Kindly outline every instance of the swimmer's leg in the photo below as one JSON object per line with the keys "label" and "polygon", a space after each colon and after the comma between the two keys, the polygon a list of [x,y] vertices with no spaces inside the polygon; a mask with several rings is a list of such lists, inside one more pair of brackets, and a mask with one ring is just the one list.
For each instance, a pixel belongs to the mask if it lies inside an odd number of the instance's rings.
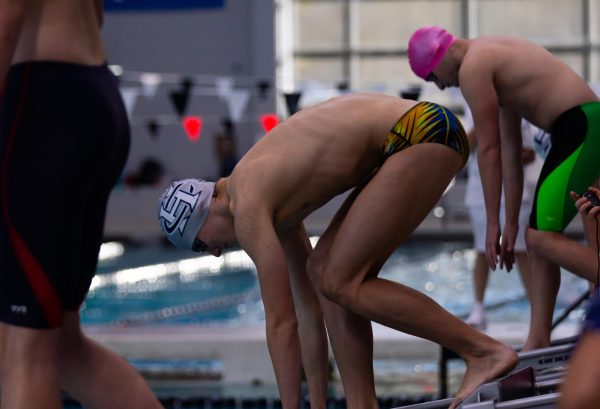
{"label": "swimmer's leg", "polygon": [[[530,322],[529,331],[527,338],[523,346],[523,350],[526,351],[546,347],[550,345],[550,338],[552,321],[556,298],[560,285],[560,269],[558,265],[545,258],[542,248],[542,242],[548,244],[548,240],[543,240],[543,236],[539,231],[526,227],[526,238],[528,251],[528,255],[531,266]],[[563,236],[559,233],[550,233],[556,235],[556,237]]]}
{"label": "swimmer's leg", "polygon": [[308,264],[309,275],[319,296],[323,311],[330,340],[343,385],[347,409],[374,409],[378,407],[375,391],[373,368],[373,337],[370,321],[339,305],[325,298],[319,289],[323,270],[329,257],[330,250],[338,230],[355,198],[362,189],[364,184],[355,189],[349,196],[341,207],[324,233],[320,238]]}
{"label": "swimmer's leg", "polygon": [[62,407],[60,396],[60,390],[59,377],[56,364],[57,360],[57,347],[59,335],[58,329],[32,329],[6,324],[2,324],[4,335],[3,370],[1,383],[2,397],[0,407],[4,409],[39,408],[58,409]]}
{"label": "swimmer's leg", "polygon": [[91,409],[111,408],[120,409],[160,409],[161,405],[140,374],[121,357],[87,337],[81,330],[79,322],[79,314],[75,312],[68,312],[60,329],[60,335],[58,343],[58,362],[61,386],[71,395],[82,403],[84,407]]}
{"label": "swimmer's leg", "polygon": [[483,383],[508,372],[516,365],[517,357],[513,349],[476,330],[445,310],[429,297],[406,286],[377,277],[380,268],[397,246],[405,241],[438,201],[446,187],[461,166],[461,157],[446,146],[431,143],[414,146],[389,157],[378,172],[357,197],[337,232],[323,274],[321,286],[324,293],[329,299],[368,319],[410,334],[430,340],[456,352],[464,359],[467,365],[467,371],[451,407],[455,407]]}
{"label": "swimmer's leg", "polygon": [[3,359],[5,341],[4,339],[6,331],[5,326],[7,325],[1,322],[0,323],[0,385],[2,380],[3,372],[3,367],[4,357]]}
{"label": "swimmer's leg", "polygon": [[530,350],[549,346],[552,320],[556,298],[560,285],[560,266],[577,275],[591,282],[595,282],[598,265],[598,258],[594,243],[586,246],[558,232],[540,231],[527,227],[526,236],[532,270],[531,284],[532,288],[531,301],[531,319],[529,335],[524,345],[524,350]]}

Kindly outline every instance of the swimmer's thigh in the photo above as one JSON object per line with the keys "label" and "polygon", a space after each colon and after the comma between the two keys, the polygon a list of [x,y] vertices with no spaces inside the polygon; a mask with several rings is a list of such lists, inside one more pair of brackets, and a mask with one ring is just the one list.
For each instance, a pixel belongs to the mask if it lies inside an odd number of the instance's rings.
{"label": "swimmer's thigh", "polygon": [[367,275],[376,275],[381,266],[389,256],[418,226],[438,201],[449,183],[461,166],[462,159],[457,153],[444,145],[433,143],[426,143],[416,145],[389,157],[377,173],[357,195],[340,226],[333,242],[326,272],[337,275],[344,280],[364,279]]}

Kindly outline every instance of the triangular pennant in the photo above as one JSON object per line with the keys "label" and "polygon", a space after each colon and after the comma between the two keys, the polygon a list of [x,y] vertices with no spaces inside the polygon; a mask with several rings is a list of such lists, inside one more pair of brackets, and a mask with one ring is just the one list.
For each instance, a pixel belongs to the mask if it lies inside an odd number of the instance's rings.
{"label": "triangular pennant", "polygon": [[221,98],[227,100],[233,90],[233,77],[217,77],[215,80],[215,84],[217,95]]}
{"label": "triangular pennant", "polygon": [[179,117],[182,117],[186,112],[189,99],[189,92],[183,91],[175,91],[170,94],[172,102]]}
{"label": "triangular pennant", "polygon": [[135,107],[136,101],[140,91],[137,87],[124,87],[119,89],[120,90],[125,107],[127,113],[129,118],[131,118],[133,112]]}
{"label": "triangular pennant", "polygon": [[279,119],[277,115],[273,113],[269,113],[271,114],[264,114],[260,116],[260,122],[265,132],[268,132],[278,125],[279,121]]}
{"label": "triangular pennant", "polygon": [[146,127],[150,135],[154,140],[158,137],[159,129],[159,125],[157,121],[153,119],[147,120]]}
{"label": "triangular pennant", "polygon": [[226,99],[229,113],[229,117],[235,122],[239,122],[246,107],[249,99],[250,94],[248,90],[235,90],[230,93]]}
{"label": "triangular pennant", "polygon": [[271,87],[271,85],[270,81],[266,80],[262,80],[257,83],[258,90],[259,92],[258,96],[262,99],[266,98],[268,92]]}
{"label": "triangular pennant", "polygon": [[178,114],[180,118],[184,116],[187,110],[191,88],[193,84],[190,79],[183,80],[181,85],[182,89],[178,91],[172,91],[170,94],[171,99]]}
{"label": "triangular pennant", "polygon": [[186,134],[188,138],[191,142],[197,142],[200,138],[203,122],[202,118],[199,116],[187,116],[182,120],[182,124],[185,130]]}
{"label": "triangular pennant", "polygon": [[232,133],[234,130],[234,126],[233,122],[230,117],[225,117],[221,120],[221,124],[225,132]]}
{"label": "triangular pennant", "polygon": [[142,73],[140,77],[140,81],[142,85],[142,92],[145,98],[153,98],[156,94],[158,88],[162,81],[162,78],[160,74],[150,73]]}
{"label": "triangular pennant", "polygon": [[184,78],[181,83],[183,91],[184,90],[190,91],[193,85],[193,80],[190,78]]}
{"label": "triangular pennant", "polygon": [[285,93],[284,95],[289,114],[290,116],[297,112],[298,104],[301,97],[301,92],[294,92],[292,93]]}

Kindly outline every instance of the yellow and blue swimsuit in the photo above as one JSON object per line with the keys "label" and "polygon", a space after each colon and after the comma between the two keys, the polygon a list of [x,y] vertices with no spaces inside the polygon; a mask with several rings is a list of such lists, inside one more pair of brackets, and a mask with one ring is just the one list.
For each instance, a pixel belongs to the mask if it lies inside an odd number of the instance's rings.
{"label": "yellow and blue swimsuit", "polygon": [[459,119],[448,109],[440,105],[429,102],[419,102],[404,114],[397,122],[387,135],[383,149],[384,159],[395,153],[417,144],[424,143],[437,143],[445,145],[456,151],[462,158],[463,167],[469,156],[469,144],[463,127]]}

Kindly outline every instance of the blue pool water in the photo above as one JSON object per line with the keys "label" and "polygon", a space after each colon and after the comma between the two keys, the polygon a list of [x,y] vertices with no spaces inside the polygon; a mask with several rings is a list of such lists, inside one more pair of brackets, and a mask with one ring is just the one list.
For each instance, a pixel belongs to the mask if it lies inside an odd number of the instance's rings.
{"label": "blue pool water", "polygon": [[[209,256],[197,256],[193,253],[180,251],[168,246],[155,245],[126,248],[122,255],[105,259],[99,263],[98,273],[81,311],[83,322],[89,324],[124,324],[131,325],[188,323],[197,324],[225,323],[234,325],[261,322],[264,318],[255,270],[251,262],[243,252],[233,251],[220,258]],[[383,267],[380,276],[412,287],[428,295],[454,314],[461,316],[467,313],[473,300],[471,271],[475,255],[467,241],[413,241],[405,244],[392,255]],[[486,294],[486,304],[506,304],[502,307],[489,312],[489,321],[522,322],[528,320],[527,305],[518,272],[497,271],[491,274]],[[586,282],[568,273],[563,273],[561,290],[558,297],[557,314],[576,299],[586,288]]]}

